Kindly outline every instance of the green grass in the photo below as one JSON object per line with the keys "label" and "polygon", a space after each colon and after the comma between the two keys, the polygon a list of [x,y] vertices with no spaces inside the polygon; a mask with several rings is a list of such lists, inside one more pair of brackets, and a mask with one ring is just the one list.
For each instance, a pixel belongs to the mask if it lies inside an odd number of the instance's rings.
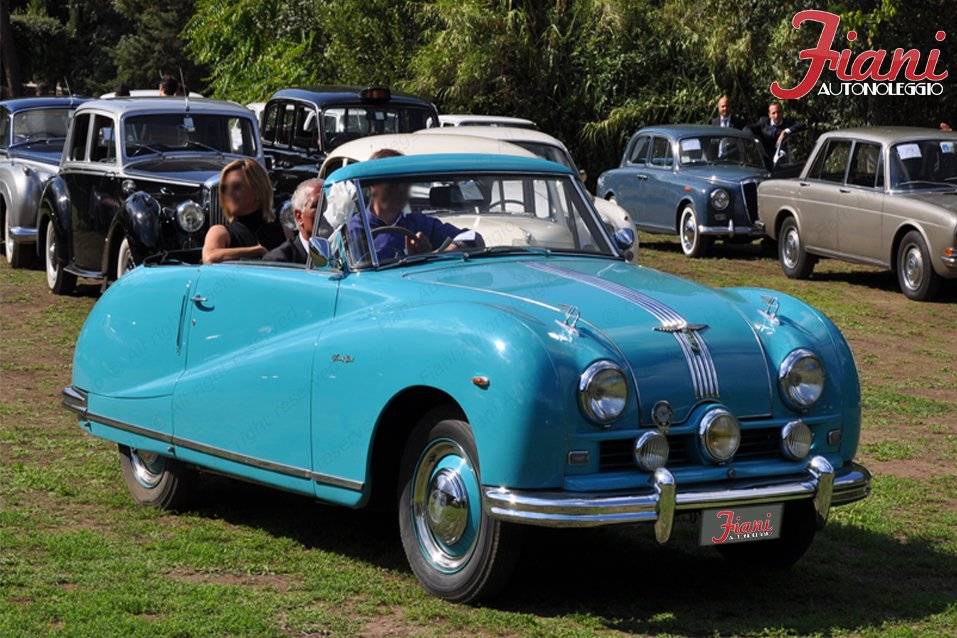
{"label": "green grass", "polygon": [[917,304],[904,300],[886,274],[823,261],[815,281],[797,282],[783,278],[774,260],[759,257],[758,250],[722,251],[714,258],[690,262],[679,255],[673,242],[644,237],[641,262],[714,285],[754,285],[782,289],[824,309],[846,332],[862,372],[864,421],[860,456],[878,472],[868,500],[837,510],[802,562],[786,574],[734,572],[713,553],[695,546],[695,527],[680,519],[672,543],[661,549],[644,527],[567,531],[531,531],[515,577],[500,598],[485,607],[451,605],[422,592],[406,565],[392,515],[325,507],[305,499],[223,479],[206,480],[192,509],[175,515],[133,506],[122,485],[114,447],[85,435],[59,406],[58,390],[68,382],[73,341],[95,297],[52,298],[45,292],[42,272],[0,269],[0,513],[0,636],[268,636],[389,635],[582,636],[628,634],[667,636],[953,636],[957,634],[957,428],[955,355],[957,324],[953,294],[940,304]]}

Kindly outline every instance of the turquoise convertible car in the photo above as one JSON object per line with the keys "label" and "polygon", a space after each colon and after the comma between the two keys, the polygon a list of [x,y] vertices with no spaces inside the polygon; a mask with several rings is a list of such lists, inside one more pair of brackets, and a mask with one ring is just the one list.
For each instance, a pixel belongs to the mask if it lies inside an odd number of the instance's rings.
{"label": "turquoise convertible car", "polygon": [[789,566],[804,553],[832,508],[868,495],[871,475],[853,460],[859,439],[860,393],[854,361],[843,336],[827,318],[798,300],[776,292],[745,288],[715,290],[628,262],[634,236],[627,228],[609,236],[580,181],[568,168],[541,159],[493,155],[425,155],[365,161],[339,169],[326,180],[323,214],[335,230],[329,238],[312,238],[307,266],[248,262],[196,266],[189,252],[155,258],[113,284],[93,308],[77,341],[71,386],[64,391],[64,405],[77,413],[82,429],[117,444],[123,477],[136,502],[180,508],[203,471],[226,474],[353,508],[384,503],[397,508],[402,542],[412,569],[429,593],[463,602],[492,595],[511,573],[526,526],[575,527],[647,523],[660,543],[668,542],[676,516],[699,524],[701,544],[714,546],[731,561],[773,567]]}

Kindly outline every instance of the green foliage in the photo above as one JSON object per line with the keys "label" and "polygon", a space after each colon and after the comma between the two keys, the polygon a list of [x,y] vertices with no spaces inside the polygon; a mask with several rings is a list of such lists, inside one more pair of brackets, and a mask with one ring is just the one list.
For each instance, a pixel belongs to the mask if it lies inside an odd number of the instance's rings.
{"label": "green foliage", "polygon": [[68,72],[67,60],[61,48],[54,46],[38,46],[34,43],[49,43],[64,42],[67,38],[66,28],[60,21],[33,10],[29,12],[10,16],[15,45],[20,53],[21,75],[25,79],[52,87]]}

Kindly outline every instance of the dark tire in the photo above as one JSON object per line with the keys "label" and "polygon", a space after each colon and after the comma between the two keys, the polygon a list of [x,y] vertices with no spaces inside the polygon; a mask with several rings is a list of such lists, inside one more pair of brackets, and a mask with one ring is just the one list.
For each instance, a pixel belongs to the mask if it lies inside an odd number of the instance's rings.
{"label": "dark tire", "polygon": [[930,253],[924,240],[918,231],[912,230],[905,235],[900,244],[896,258],[896,269],[899,286],[902,292],[910,299],[920,301],[925,301],[933,299],[939,291],[943,279],[934,271]]}
{"label": "dark tire", "polygon": [[437,597],[456,602],[470,602],[489,598],[499,591],[511,574],[520,551],[522,528],[492,519],[482,509],[478,455],[469,425],[447,411],[437,410],[426,415],[414,429],[405,447],[399,474],[399,524],[402,543],[411,569],[426,590]]}
{"label": "dark tire", "polygon": [[62,248],[52,220],[47,223],[46,233],[44,239],[45,244],[44,253],[47,282],[50,289],[54,294],[61,295],[71,294],[76,285],[77,277],[65,271],[62,264]]}
{"label": "dark tire", "polygon": [[778,247],[778,255],[783,272],[787,277],[797,279],[806,279],[810,277],[817,262],[816,257],[807,253],[804,247],[796,221],[793,217],[788,217],[782,224],[779,236]]}
{"label": "dark tire", "polygon": [[684,206],[679,217],[678,232],[680,246],[685,256],[692,258],[698,258],[706,256],[714,241],[714,237],[702,236],[698,230],[700,223],[693,205],[689,203]]}
{"label": "dark tire", "polygon": [[765,257],[769,257],[773,258],[778,256],[778,243],[769,237],[763,237],[760,243],[761,256]]}
{"label": "dark tire", "polygon": [[120,278],[136,266],[133,256],[129,239],[124,236],[117,251],[117,256],[115,268],[116,279]]}
{"label": "dark tire", "polygon": [[714,547],[720,555],[737,568],[745,570],[782,570],[790,568],[807,552],[814,538],[817,528],[812,499],[785,502],[782,521],[782,532],[780,538],[774,540],[739,543]]}
{"label": "dark tire", "polygon": [[135,450],[123,445],[118,445],[120,464],[125,483],[134,501],[140,505],[174,510],[183,508],[192,498],[197,480],[196,471],[171,458]]}

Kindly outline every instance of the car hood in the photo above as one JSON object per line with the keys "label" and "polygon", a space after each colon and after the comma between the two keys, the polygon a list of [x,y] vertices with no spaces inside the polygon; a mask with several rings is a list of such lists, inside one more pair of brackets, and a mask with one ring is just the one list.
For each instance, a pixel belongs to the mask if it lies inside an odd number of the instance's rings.
{"label": "car hood", "polygon": [[764,179],[769,177],[769,173],[765,169],[738,165],[721,164],[717,165],[685,166],[680,169],[681,174],[711,181],[735,183],[750,179]]}
{"label": "car hood", "polygon": [[218,175],[224,166],[234,159],[229,157],[220,158],[216,157],[168,157],[164,159],[159,158],[135,162],[126,166],[126,173],[132,177],[155,178],[166,180],[187,182],[200,184],[212,177]]}
{"label": "car hood", "polygon": [[936,193],[916,194],[905,194],[901,196],[938,207],[957,215],[957,192],[934,192]]}
{"label": "car hood", "polygon": [[[544,304],[560,311],[571,305],[580,312],[579,333],[599,333],[597,338],[609,340],[632,369],[637,379],[642,423],[650,423],[651,406],[664,399],[673,407],[677,423],[687,417],[692,407],[704,401],[719,401],[740,417],[771,415],[771,376],[768,361],[757,334],[735,303],[718,291],[655,270],[602,259],[553,257],[542,259],[511,259],[500,257],[473,261],[466,267],[443,267],[405,274],[406,278],[430,285],[448,285],[498,297],[492,303],[520,305],[527,315],[529,303],[540,310]],[[692,333],[666,331],[686,324],[700,328]]]}

